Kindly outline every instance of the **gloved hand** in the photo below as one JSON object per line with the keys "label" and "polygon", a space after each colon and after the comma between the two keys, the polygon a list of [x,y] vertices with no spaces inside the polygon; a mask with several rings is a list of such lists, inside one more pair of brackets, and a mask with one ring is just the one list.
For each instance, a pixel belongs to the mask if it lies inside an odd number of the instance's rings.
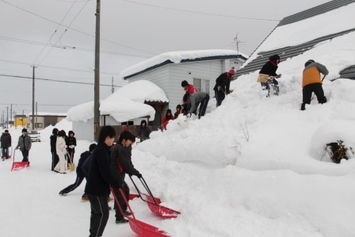
{"label": "gloved hand", "polygon": [[281,78],[282,74],[279,74],[275,77],[277,78]]}
{"label": "gloved hand", "polygon": [[221,90],[221,86],[219,86],[217,88],[219,92]]}
{"label": "gloved hand", "polygon": [[69,148],[75,148],[75,145],[70,145]]}
{"label": "gloved hand", "polygon": [[139,178],[142,178],[142,174],[140,173],[139,173],[135,175]]}

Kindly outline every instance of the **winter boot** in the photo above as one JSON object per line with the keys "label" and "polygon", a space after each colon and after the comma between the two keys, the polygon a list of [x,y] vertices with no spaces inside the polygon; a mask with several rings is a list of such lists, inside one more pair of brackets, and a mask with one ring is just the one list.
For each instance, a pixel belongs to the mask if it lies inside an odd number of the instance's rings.
{"label": "winter boot", "polygon": [[302,103],[301,105],[301,109],[300,110],[304,111],[305,109],[305,103]]}

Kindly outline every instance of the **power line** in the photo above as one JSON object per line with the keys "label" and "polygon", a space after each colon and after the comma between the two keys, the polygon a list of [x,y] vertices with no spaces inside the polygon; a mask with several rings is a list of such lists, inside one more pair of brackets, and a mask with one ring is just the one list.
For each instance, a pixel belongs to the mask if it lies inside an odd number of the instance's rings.
{"label": "power line", "polygon": [[[0,0],[0,1],[5,3],[11,6],[37,17],[58,25],[59,23],[55,21],[45,17],[39,15],[30,11],[20,7],[14,4],[8,2],[4,0]],[[117,45],[128,48],[136,50],[142,52],[148,53],[152,55],[156,55],[156,53],[155,53],[140,49],[125,45],[114,42],[106,39],[100,38],[100,40],[104,41]],[[91,37],[95,37],[95,36],[85,32],[79,30],[71,27],[69,27],[67,28],[77,32]]]}
{"label": "power line", "polygon": [[221,14],[211,13],[201,12],[188,10],[172,8],[170,7],[166,7],[150,4],[142,3],[129,0],[121,0],[121,1],[135,4],[147,6],[151,7],[164,9],[176,11],[191,13],[196,14],[214,16],[219,17],[223,17],[241,19],[249,20],[268,21],[275,21],[279,22],[281,20],[276,19],[258,18],[238,16],[225,15]]}
{"label": "power line", "polygon": [[[36,77],[36,80],[48,81],[53,82],[65,83],[72,84],[91,85],[94,85],[94,83],[86,82],[72,81],[62,80],[52,79],[44,78],[40,78]],[[19,79],[33,80],[33,78],[31,77],[26,76],[12,75],[4,74],[0,74],[0,77],[9,77]],[[111,87],[113,86],[108,84],[100,84],[100,86],[104,86]],[[123,87],[118,85],[117,85],[113,85],[115,87]]]}
{"label": "power line", "polygon": [[[22,43],[26,44],[39,45],[47,45],[46,43],[42,42],[27,40],[25,39],[15,38],[4,36],[0,36],[0,40],[4,40],[6,41]],[[148,56],[144,55],[134,54],[117,52],[111,51],[107,51],[101,50],[100,53],[116,55],[120,55],[137,57],[144,58],[148,58]],[[88,52],[94,52],[94,49],[91,49],[79,47],[75,47],[75,50],[83,51]],[[61,46],[58,46],[54,45],[52,46],[61,49],[65,49]]]}
{"label": "power line", "polygon": [[[50,43],[51,40],[54,35],[58,30],[61,25],[62,27],[62,24],[65,19],[68,15],[71,10],[75,4],[77,0],[75,0],[72,4],[71,6],[61,21],[58,25],[55,31],[50,38],[48,43]],[[42,59],[38,64],[37,66],[41,65],[42,63],[49,54],[53,49],[54,48],[53,46],[56,45],[57,42],[59,42],[64,33],[68,30],[66,29],[62,35],[56,42]],[[43,49],[40,54],[36,59],[33,65],[35,65],[35,63],[42,53],[44,49]],[[77,14],[74,19],[70,24],[69,26],[71,25],[78,15],[79,14]],[[82,9],[86,6],[87,2],[86,3],[79,12],[80,13]],[[47,45],[43,47],[47,47]]]}
{"label": "power line", "polygon": [[[43,65],[40,67],[45,68],[51,68],[60,70],[73,71],[79,72],[92,73],[92,70],[83,70],[71,68],[62,67],[46,65]],[[30,66],[32,65],[27,63],[21,62],[13,61],[9,60],[6,60],[0,59],[0,61],[8,63],[18,64],[23,65]],[[119,75],[119,73],[107,72],[100,72],[101,74],[112,75]]]}

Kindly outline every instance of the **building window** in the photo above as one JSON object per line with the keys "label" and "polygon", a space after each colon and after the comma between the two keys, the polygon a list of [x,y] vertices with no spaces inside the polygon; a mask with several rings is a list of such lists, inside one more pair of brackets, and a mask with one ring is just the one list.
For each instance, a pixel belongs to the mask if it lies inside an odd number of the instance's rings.
{"label": "building window", "polygon": [[210,92],[210,81],[208,80],[206,80],[198,78],[194,78],[193,80],[193,84],[195,88],[199,91],[205,92],[209,94]]}
{"label": "building window", "polygon": [[128,121],[126,122],[122,122],[121,125],[134,125],[134,121]]}
{"label": "building window", "polygon": [[35,123],[35,128],[43,128],[43,123]]}

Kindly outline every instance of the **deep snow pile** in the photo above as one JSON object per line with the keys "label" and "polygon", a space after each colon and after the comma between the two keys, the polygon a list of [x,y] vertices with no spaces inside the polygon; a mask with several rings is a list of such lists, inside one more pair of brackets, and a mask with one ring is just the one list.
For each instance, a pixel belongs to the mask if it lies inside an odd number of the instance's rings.
{"label": "deep snow pile", "polygon": [[[255,81],[255,75],[248,75],[232,83],[234,92],[227,97],[222,106],[198,120],[179,118],[168,125],[168,130],[163,132],[153,132],[150,140],[134,145],[133,154],[134,165],[143,175],[154,194],[162,199],[164,205],[182,212],[177,219],[163,220],[153,215],[141,200],[136,199],[130,203],[138,219],[167,231],[171,236],[180,237],[192,236],[223,237],[245,236],[250,237],[265,237],[334,236],[351,237],[355,235],[355,227],[353,223],[355,216],[353,205],[355,198],[354,182],[355,178],[355,157],[337,164],[332,163],[324,149],[326,143],[342,139],[347,147],[355,147],[355,114],[351,110],[355,102],[354,92],[355,82],[350,80],[325,81],[324,86],[329,102],[319,106],[315,100],[304,112],[299,110],[301,98],[300,80],[286,75],[280,80],[281,96],[268,98]],[[88,203],[81,203],[80,198],[84,189],[84,184],[64,198],[57,193],[75,180],[75,174],[59,175],[50,171],[49,136],[53,127],[49,127],[41,132],[43,142],[33,144],[30,154],[31,166],[27,171],[11,172],[11,161],[0,163],[0,178],[2,182],[2,197],[0,222],[7,227],[1,230],[3,236],[14,237],[26,235],[30,237],[45,236],[59,237],[64,236],[88,236],[90,211]],[[103,236],[135,236],[128,225],[115,225],[113,211]],[[80,153],[88,148],[90,141],[79,141],[74,161],[77,161]],[[64,121],[55,127],[68,131],[72,128]],[[19,129],[11,131],[14,145],[20,133]],[[128,182],[133,193],[135,188]],[[22,158],[18,151],[15,157]]]}

